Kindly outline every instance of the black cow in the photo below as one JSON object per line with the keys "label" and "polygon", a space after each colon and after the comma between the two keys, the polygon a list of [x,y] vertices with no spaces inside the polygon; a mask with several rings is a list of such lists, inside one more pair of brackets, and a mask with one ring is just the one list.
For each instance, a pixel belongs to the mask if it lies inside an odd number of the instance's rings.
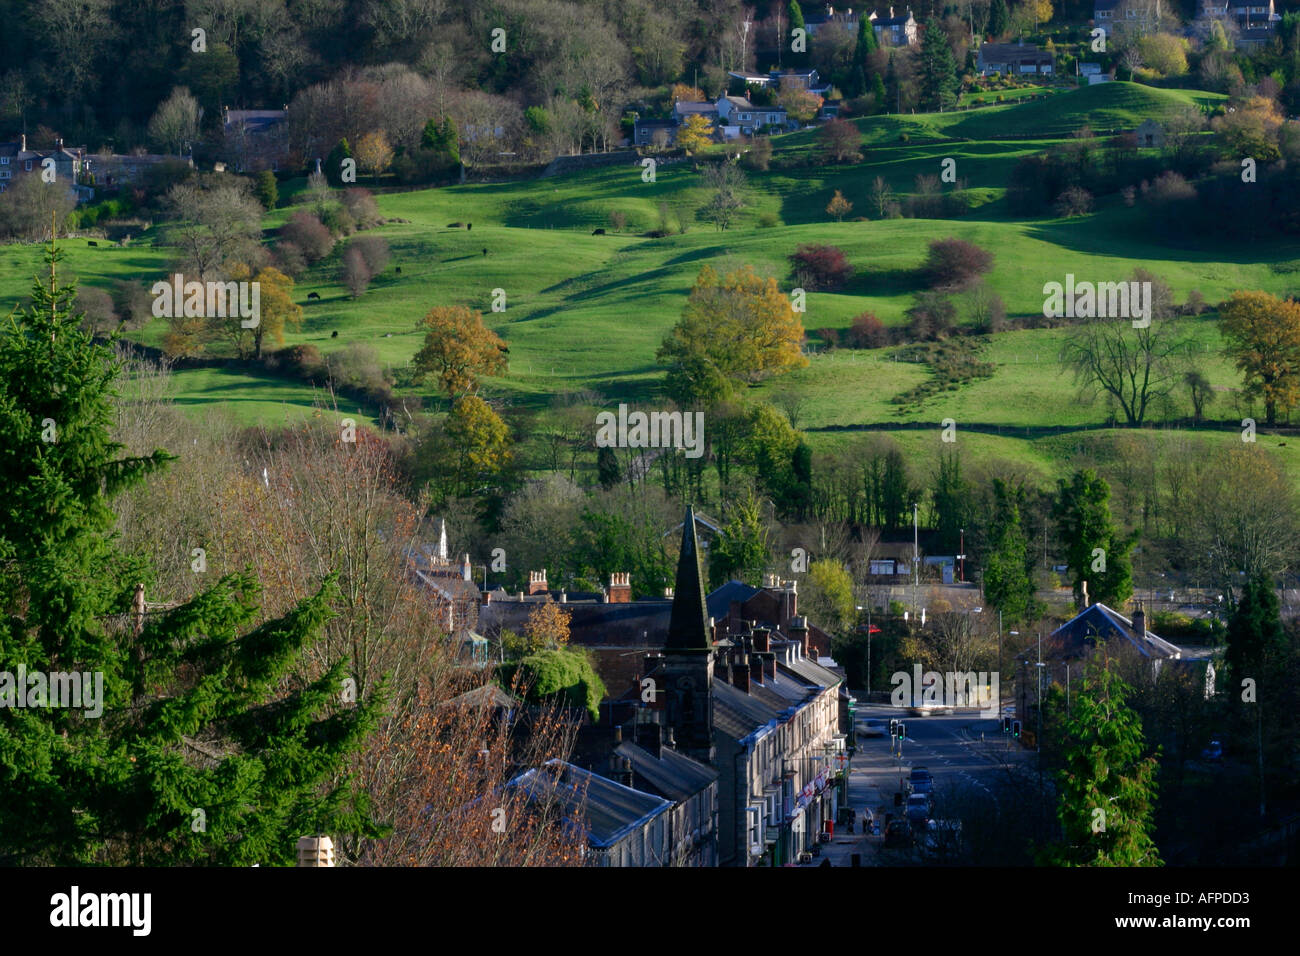
{"label": "black cow", "polygon": [[88,245],[91,246],[98,246],[98,245],[97,241],[92,240],[88,240]]}
{"label": "black cow", "polygon": [[307,296],[308,300],[315,299],[320,299],[319,293],[315,292],[310,292]]}
{"label": "black cow", "polygon": [[486,247],[482,249],[482,253],[485,258],[488,254],[488,250]]}
{"label": "black cow", "polygon": [[598,228],[593,231],[592,235],[605,235],[607,231],[603,228]]}
{"label": "black cow", "polygon": [[472,223],[467,223],[466,226],[467,231],[472,230]]}
{"label": "black cow", "polygon": [[338,334],[338,330],[333,330],[331,336],[331,338],[337,338],[339,333]]}
{"label": "black cow", "polygon": [[401,275],[402,273],[402,268],[398,265],[395,270],[396,275]]}

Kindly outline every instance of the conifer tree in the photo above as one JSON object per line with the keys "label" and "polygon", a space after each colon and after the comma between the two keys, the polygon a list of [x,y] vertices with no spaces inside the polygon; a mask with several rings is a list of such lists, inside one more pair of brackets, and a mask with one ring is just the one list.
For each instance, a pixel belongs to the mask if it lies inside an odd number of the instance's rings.
{"label": "conifer tree", "polygon": [[1109,508],[1110,486],[1090,468],[1074,473],[1070,482],[1060,481],[1054,514],[1072,578],[1076,606],[1082,610],[1082,586],[1087,581],[1090,599],[1119,609],[1133,594],[1130,552],[1136,542],[1136,534],[1124,535],[1113,520]]}
{"label": "conifer tree", "polygon": [[[82,330],[73,286],[58,284],[59,252],[52,243],[46,254],[48,281],[36,280],[29,308],[12,314],[0,334],[0,550],[0,862],[20,865],[286,864],[294,859],[296,837],[313,833],[377,835],[342,768],[375,722],[379,698],[341,706],[342,661],[312,682],[296,676],[299,652],[321,632],[335,589],[332,580],[284,617],[258,624],[257,583],[248,575],[228,576],[180,607],[143,620],[130,613],[137,583],[151,581],[150,568],[118,547],[110,503],[112,496],[166,465],[172,457],[161,451],[139,458],[122,457],[110,434],[116,368],[110,351]],[[82,674],[81,694],[56,700],[51,674]]]}
{"label": "conifer tree", "polygon": [[352,158],[352,151],[347,139],[343,137],[329,153],[324,166],[324,170],[327,182],[331,186],[339,188],[345,185],[343,178],[343,160]]}
{"label": "conifer tree", "polygon": [[946,35],[937,22],[933,21],[926,25],[920,53],[921,91],[921,105],[924,110],[941,112],[954,106],[957,101],[958,82],[956,65]]}
{"label": "conifer tree", "polygon": [[1126,702],[1130,689],[1112,670],[1113,662],[1105,654],[1104,645],[1087,665],[1077,695],[1073,695],[1062,738],[1064,767],[1058,774],[1058,816],[1062,829],[1062,842],[1043,848],[1039,862],[1059,866],[1159,866],[1163,864],[1151,835],[1157,788],[1155,755],[1144,756],[1144,739],[1140,718]]}

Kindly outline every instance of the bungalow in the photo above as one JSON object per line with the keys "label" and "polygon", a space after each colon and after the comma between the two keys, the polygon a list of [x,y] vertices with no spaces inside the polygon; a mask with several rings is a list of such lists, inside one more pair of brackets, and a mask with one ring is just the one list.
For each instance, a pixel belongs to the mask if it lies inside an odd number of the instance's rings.
{"label": "bungalow", "polygon": [[1026,46],[1022,41],[1016,44],[1004,43],[985,43],[980,46],[977,57],[977,69],[982,76],[989,76],[995,73],[1007,76],[1037,76],[1054,74],[1055,55],[1032,44]]}

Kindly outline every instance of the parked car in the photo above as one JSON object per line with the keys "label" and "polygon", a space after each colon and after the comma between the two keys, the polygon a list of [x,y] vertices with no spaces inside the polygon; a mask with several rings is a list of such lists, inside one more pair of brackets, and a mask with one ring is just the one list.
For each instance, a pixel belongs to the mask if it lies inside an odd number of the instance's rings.
{"label": "parked car", "polygon": [[912,828],[906,819],[894,819],[886,826],[884,834],[884,846],[889,847],[910,847],[912,843]]}
{"label": "parked car", "polygon": [[859,722],[858,735],[864,737],[883,737],[887,735],[887,728],[883,720],[876,719],[867,719]]}
{"label": "parked car", "polygon": [[930,816],[932,809],[932,802],[929,794],[915,792],[908,797],[905,813],[908,821],[914,825],[923,826]]}
{"label": "parked car", "polygon": [[1212,761],[1220,761],[1223,757],[1223,748],[1220,738],[1211,738],[1205,749],[1204,747],[1201,753],[1202,759]]}

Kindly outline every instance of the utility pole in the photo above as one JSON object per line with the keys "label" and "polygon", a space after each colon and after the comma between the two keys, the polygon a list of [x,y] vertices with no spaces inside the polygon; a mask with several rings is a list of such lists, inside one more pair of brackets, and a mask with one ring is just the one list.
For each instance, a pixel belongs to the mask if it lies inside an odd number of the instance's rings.
{"label": "utility pole", "polygon": [[958,555],[959,563],[959,583],[964,584],[964,561],[965,557],[964,540],[964,527],[960,531],[960,552]]}
{"label": "utility pole", "polygon": [[919,535],[918,512],[918,505],[914,502],[913,506],[914,528],[914,549],[913,572],[914,581],[913,594],[913,611],[915,614],[916,608],[916,593],[919,587]]}

